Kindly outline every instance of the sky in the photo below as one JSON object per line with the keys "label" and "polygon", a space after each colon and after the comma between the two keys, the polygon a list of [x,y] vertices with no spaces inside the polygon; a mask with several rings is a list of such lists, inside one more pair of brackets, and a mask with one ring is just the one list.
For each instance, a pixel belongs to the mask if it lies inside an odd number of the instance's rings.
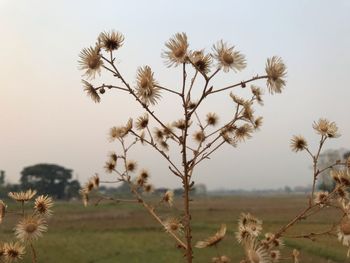
{"label": "sky", "polygon": [[[83,72],[78,69],[78,56],[82,48],[93,45],[100,32],[114,29],[125,34],[125,44],[118,52],[117,63],[129,83],[135,85],[136,70],[139,66],[150,65],[159,83],[176,86],[181,79],[181,71],[177,68],[166,68],[160,55],[167,40],[177,32],[186,32],[191,48],[210,51],[213,44],[222,39],[233,45],[247,57],[247,68],[239,73],[219,73],[214,85],[220,86],[229,83],[237,83],[254,75],[264,73],[266,59],[274,55],[282,57],[288,69],[287,84],[282,94],[272,96],[265,92],[263,107],[256,107],[257,114],[264,117],[264,125],[251,139],[235,148],[226,145],[198,167],[193,179],[197,183],[204,183],[210,189],[266,189],[310,184],[312,180],[310,157],[303,153],[295,153],[290,150],[290,140],[293,135],[300,134],[306,138],[312,150],[316,148],[318,139],[312,128],[312,123],[320,118],[326,118],[337,123],[342,137],[327,142],[325,149],[350,148],[350,133],[349,108],[350,90],[348,78],[350,74],[350,2],[346,0],[330,1],[323,0],[251,1],[155,1],[100,1],[78,0],[74,1],[0,0],[0,169],[6,171],[7,181],[13,183],[17,182],[24,167],[40,163],[55,163],[74,170],[74,177],[83,182],[96,173],[109,180],[113,175],[105,174],[103,167],[109,152],[120,150],[120,146],[109,142],[107,136],[110,127],[123,124],[131,117],[135,119],[144,112],[133,99],[119,92],[110,92],[104,95],[100,104],[95,104],[84,94],[81,82]],[[166,162],[157,153],[146,147],[139,147],[130,153],[132,158],[151,172],[151,182],[157,187],[163,186],[173,188],[181,185],[177,178],[169,173]],[[214,111],[224,120],[232,114],[232,105],[227,93],[213,96],[199,113],[203,117],[207,112]],[[178,103],[171,95],[163,95],[163,101],[153,109],[166,122],[171,122],[179,114]],[[113,78],[104,73],[94,83],[116,83]],[[264,82],[259,82],[260,87],[264,87]]]}

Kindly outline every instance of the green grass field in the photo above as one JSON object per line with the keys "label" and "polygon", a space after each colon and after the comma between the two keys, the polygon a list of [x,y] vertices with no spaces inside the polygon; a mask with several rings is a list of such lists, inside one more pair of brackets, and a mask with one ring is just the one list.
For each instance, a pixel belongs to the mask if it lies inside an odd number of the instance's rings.
{"label": "green grass field", "polygon": [[[54,208],[54,215],[49,222],[49,231],[44,237],[35,243],[38,254],[38,262],[53,263],[59,262],[90,263],[115,263],[120,262],[141,263],[152,263],[165,262],[172,263],[183,262],[181,252],[176,249],[173,241],[138,204],[106,204],[85,208],[79,203],[57,203]],[[219,253],[228,255],[233,263],[239,262],[243,255],[243,251],[235,240],[234,234],[236,230],[237,220],[241,212],[250,212],[263,220],[264,231],[275,231],[293,217],[306,205],[306,197],[286,196],[277,197],[215,197],[195,199],[192,204],[193,218],[193,231],[194,241],[200,240],[206,236],[214,234],[222,222],[228,225],[228,233],[218,248],[194,249],[195,262],[211,262],[211,257]],[[309,240],[285,240],[286,245],[282,251],[288,255],[293,247],[301,250],[301,262],[310,263],[350,262],[346,258],[347,249],[338,242],[336,236],[320,238],[316,243]],[[316,215],[308,220],[300,223],[289,234],[297,234],[328,229],[338,217],[333,210],[325,213]],[[12,237],[12,228],[17,216],[9,214],[5,218],[5,222],[0,226],[1,240],[5,241]],[[164,217],[174,215],[180,215],[180,204],[176,204],[177,209],[162,208],[161,213]],[[30,254],[29,250],[23,262],[30,263]]]}

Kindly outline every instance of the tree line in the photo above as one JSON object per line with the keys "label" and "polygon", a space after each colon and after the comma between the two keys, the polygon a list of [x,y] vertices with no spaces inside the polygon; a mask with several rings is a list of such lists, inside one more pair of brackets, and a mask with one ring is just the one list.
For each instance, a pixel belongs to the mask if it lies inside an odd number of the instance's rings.
{"label": "tree line", "polygon": [[79,190],[81,186],[78,180],[74,180],[72,175],[73,171],[72,169],[68,169],[62,166],[54,164],[49,164],[43,163],[26,167],[21,171],[21,175],[20,180],[18,184],[10,184],[5,182],[5,171],[0,171],[0,198],[6,197],[8,192],[15,191],[19,191],[29,189],[35,189],[40,196],[42,194],[51,196],[55,199],[70,199],[78,197],[79,193]]}
{"label": "tree line", "polygon": [[[41,163],[26,167],[22,169],[19,184],[14,184],[6,183],[5,177],[6,177],[5,171],[0,170],[0,198],[6,198],[9,191],[10,192],[14,192],[29,189],[34,189],[40,194],[49,195],[56,199],[69,200],[78,197],[81,186],[78,180],[73,179],[73,170],[56,164]],[[344,160],[350,157],[350,150],[342,149],[333,150],[329,149],[322,154],[320,156],[319,168],[327,167],[331,163],[337,160]],[[334,187],[335,184],[331,177],[328,173],[324,173],[319,179],[318,184],[318,189],[321,190],[331,191]],[[114,193],[123,194],[129,193],[128,191],[124,191],[127,187],[123,184],[116,188],[111,189],[104,187],[101,190],[105,192],[110,192],[112,189]],[[156,189],[156,192],[160,192],[165,189]]]}

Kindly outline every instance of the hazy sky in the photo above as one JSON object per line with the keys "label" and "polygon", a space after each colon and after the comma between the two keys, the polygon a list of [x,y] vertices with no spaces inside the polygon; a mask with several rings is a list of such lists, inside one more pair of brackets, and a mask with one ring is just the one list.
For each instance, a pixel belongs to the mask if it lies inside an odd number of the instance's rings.
{"label": "hazy sky", "polygon": [[[104,174],[103,166],[109,151],[118,149],[119,145],[108,143],[107,136],[109,128],[126,122],[129,117],[135,118],[143,112],[134,100],[117,92],[111,92],[103,97],[101,104],[95,104],[84,94],[77,62],[80,50],[93,44],[101,31],[114,29],[123,33],[126,38],[123,48],[118,51],[119,67],[131,84],[135,83],[137,66],[148,65],[152,67],[158,82],[176,86],[181,77],[179,70],[166,68],[160,55],[166,41],[176,32],[187,32],[191,48],[211,50],[212,44],[221,39],[233,44],[246,55],[248,66],[242,73],[220,73],[215,84],[238,82],[255,74],[264,72],[266,58],[277,55],[282,57],[288,68],[287,86],[282,94],[271,96],[265,93],[265,106],[256,108],[257,113],[264,116],[264,126],[250,140],[236,148],[226,146],[209,161],[203,163],[198,169],[194,181],[206,184],[210,189],[225,188],[273,188],[286,186],[306,185],[311,182],[310,161],[304,153],[295,154],[289,150],[290,138],[295,134],[303,134],[314,148],[318,139],[312,129],[312,122],[323,116],[336,122],[343,137],[328,142],[325,149],[350,148],[349,88],[350,64],[350,1],[293,0],[287,1],[150,1],[67,1],[22,1],[0,0],[0,122],[0,169],[5,170],[9,181],[16,182],[23,167],[39,163],[56,163],[72,169],[79,180],[84,181],[96,172]],[[157,186],[175,187],[181,184],[167,172],[166,164],[159,155],[146,148],[139,148],[131,155],[151,172],[153,183]],[[203,117],[208,111],[215,111],[224,119],[233,113],[227,93],[216,95],[200,113]],[[164,118],[178,114],[172,97],[164,96],[170,102],[161,104],[154,109]],[[94,83],[115,81],[104,74]]]}

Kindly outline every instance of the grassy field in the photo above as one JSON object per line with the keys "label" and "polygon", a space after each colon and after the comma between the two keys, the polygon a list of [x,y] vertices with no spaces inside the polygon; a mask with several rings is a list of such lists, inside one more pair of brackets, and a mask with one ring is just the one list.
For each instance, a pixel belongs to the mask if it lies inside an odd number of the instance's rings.
{"label": "grassy field", "polygon": [[[54,209],[54,214],[49,223],[49,232],[45,234],[45,237],[35,243],[38,253],[38,262],[53,263],[113,263],[121,262],[140,263],[152,263],[165,262],[172,263],[183,262],[181,253],[176,249],[174,243],[144,210],[136,204],[105,204],[94,207],[85,208],[79,203],[57,203]],[[239,215],[243,211],[252,213],[264,221],[264,231],[275,231],[289,220],[306,205],[306,197],[286,196],[277,197],[215,197],[195,199],[192,204],[193,208],[193,217],[194,239],[196,241],[216,232],[221,223],[226,223],[228,227],[227,236],[217,248],[194,249],[195,262],[211,262],[211,257],[218,253],[227,255],[231,258],[233,263],[239,262],[243,255],[243,251],[236,242],[234,236]],[[350,262],[346,258],[346,248],[340,245],[335,237],[324,237],[315,242],[300,239],[296,240],[286,239],[283,252],[289,254],[292,248],[297,248],[301,250],[301,262],[312,263]],[[288,235],[297,234],[328,229],[337,217],[333,210],[328,213],[314,216],[307,221],[299,223]],[[0,226],[1,240],[8,240],[11,236],[15,215],[8,215]],[[164,216],[180,215],[180,204],[177,204],[178,210],[163,208],[160,213]],[[24,262],[30,263],[30,252],[25,257]]]}

